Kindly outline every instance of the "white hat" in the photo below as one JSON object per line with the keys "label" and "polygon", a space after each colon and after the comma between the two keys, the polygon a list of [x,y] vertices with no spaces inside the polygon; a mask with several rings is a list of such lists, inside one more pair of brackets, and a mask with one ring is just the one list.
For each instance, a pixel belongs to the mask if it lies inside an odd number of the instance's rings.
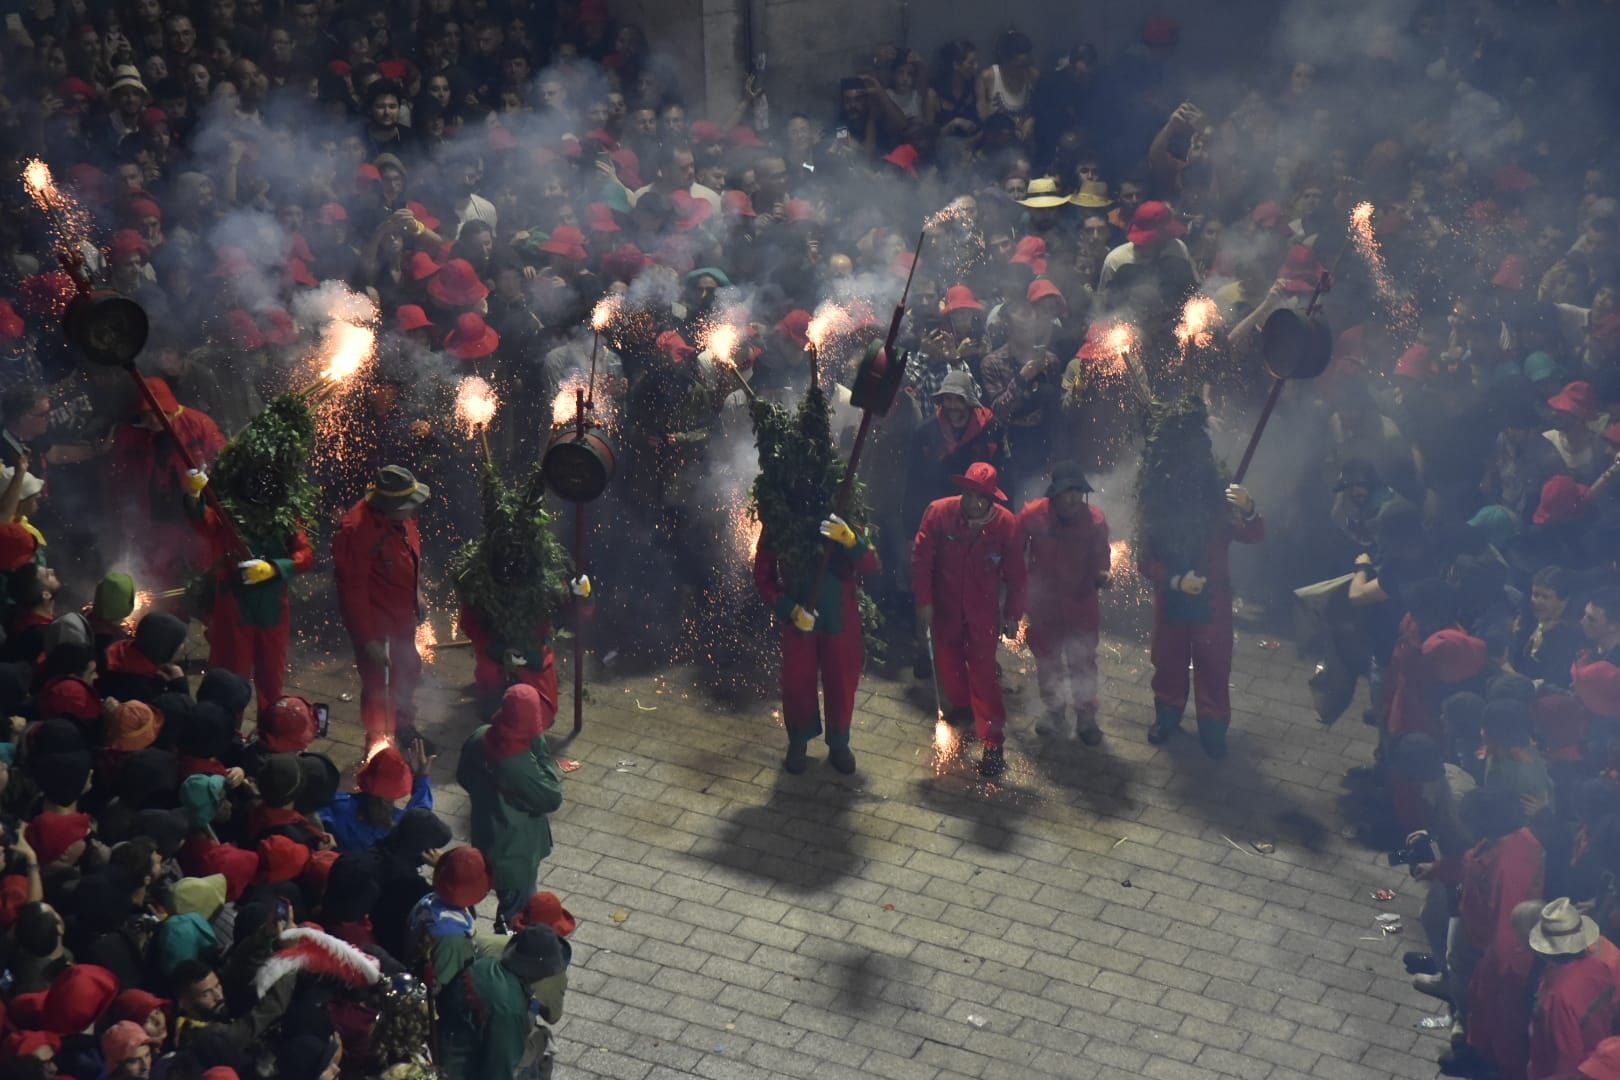
{"label": "white hat", "polygon": [[109,86],[109,93],[127,87],[133,87],[140,90],[143,95],[150,97],[149,92],[142,79],[139,69],[131,65],[122,65],[115,68],[113,72],[113,80]]}
{"label": "white hat", "polygon": [[[20,498],[24,500],[35,497],[40,494],[44,487],[44,481],[30,473],[25,473],[22,483]],[[0,491],[9,485],[14,471],[11,467],[0,466]]]}
{"label": "white hat", "polygon": [[1042,177],[1029,181],[1025,198],[1018,201],[1020,205],[1033,208],[1049,208],[1068,204],[1070,200],[1068,196],[1061,194],[1057,180],[1052,177]]}
{"label": "white hat", "polygon": [[1539,923],[1530,931],[1529,944],[1536,953],[1549,956],[1570,956],[1582,954],[1596,944],[1601,935],[1596,923],[1579,912],[1568,897],[1553,900],[1542,908]]}

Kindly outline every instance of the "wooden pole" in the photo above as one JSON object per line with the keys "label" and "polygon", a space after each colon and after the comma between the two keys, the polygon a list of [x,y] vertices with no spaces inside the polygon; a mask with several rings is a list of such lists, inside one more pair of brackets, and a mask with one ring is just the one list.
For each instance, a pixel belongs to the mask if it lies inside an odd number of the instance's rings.
{"label": "wooden pole", "polygon": [[[574,709],[573,722],[573,734],[577,735],[583,728],[583,712],[585,637],[586,620],[581,616],[575,618],[573,657]],[[586,502],[575,502],[575,524],[574,547],[576,578],[586,574],[586,539],[587,533]],[[586,401],[584,388],[576,388],[576,432],[582,439],[586,431]]]}

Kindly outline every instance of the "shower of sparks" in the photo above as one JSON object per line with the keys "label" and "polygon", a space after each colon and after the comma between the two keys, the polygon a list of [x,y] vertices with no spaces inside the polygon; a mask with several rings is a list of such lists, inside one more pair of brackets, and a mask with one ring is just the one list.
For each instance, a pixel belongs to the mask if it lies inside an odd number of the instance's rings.
{"label": "shower of sparks", "polygon": [[1026,660],[1032,657],[1027,642],[1029,624],[1027,618],[1020,621],[1015,635],[1009,637],[1004,634],[1001,638],[1001,645],[1017,657]]}
{"label": "shower of sparks", "polygon": [[1117,598],[1129,604],[1138,605],[1150,600],[1153,592],[1151,585],[1138,570],[1134,553],[1128,540],[1121,539],[1110,542],[1110,565],[1109,570],[1112,581],[1112,591]]}
{"label": "shower of sparks", "polygon": [[367,363],[374,354],[376,343],[376,333],[373,327],[334,319],[323,333],[320,354],[324,364],[320,374],[321,380],[341,384],[353,378]]}
{"label": "shower of sparks", "polygon": [[587,375],[577,372],[569,375],[562,383],[552,405],[552,427],[566,426],[575,423],[578,410],[578,392],[587,389]]}
{"label": "shower of sparks", "polygon": [[731,548],[734,564],[743,567],[746,584],[752,587],[752,567],[763,525],[750,510],[747,489],[741,489],[731,496],[724,508],[729,527],[727,539]]}
{"label": "shower of sparks", "polygon": [[822,350],[829,339],[845,335],[851,332],[855,325],[850,311],[839,305],[828,302],[820,306],[808,325],[806,335],[811,344],[818,352]]}
{"label": "shower of sparks", "polygon": [[500,404],[498,397],[487,381],[480,376],[465,376],[458,384],[455,405],[456,418],[467,430],[468,437],[473,437],[479,430],[487,430]]}
{"label": "shower of sparks", "polygon": [[1181,319],[1174,329],[1175,336],[1180,343],[1184,358],[1189,347],[1209,348],[1213,341],[1213,332],[1221,323],[1218,307],[1213,299],[1199,294],[1189,298],[1182,311]]}
{"label": "shower of sparks", "polygon": [[1366,266],[1375,288],[1395,325],[1399,327],[1410,327],[1416,322],[1416,315],[1410,301],[1398,291],[1388,270],[1372,220],[1376,208],[1371,202],[1363,201],[1352,208],[1349,219],[1352,244]]}
{"label": "shower of sparks", "polygon": [[415,633],[415,647],[424,663],[431,664],[436,661],[436,648],[438,644],[437,634],[430,617],[424,619],[418,626]]}
{"label": "shower of sparks", "polygon": [[140,618],[152,608],[155,597],[151,591],[142,589],[135,592],[133,600],[133,606],[130,613],[122,623],[127,632],[133,633]]}
{"label": "shower of sparks", "polygon": [[623,306],[623,300],[619,295],[610,293],[599,300],[593,309],[591,317],[591,327],[594,332],[600,333],[606,330],[618,316]]}
{"label": "shower of sparks", "polygon": [[740,332],[736,325],[728,322],[715,324],[708,332],[703,342],[713,361],[728,367],[735,367],[735,353],[740,340]]}
{"label": "shower of sparks", "polygon": [[969,204],[967,196],[959,196],[946,206],[926,219],[923,227],[925,231],[936,228],[948,222],[961,222],[965,220],[965,212]]}
{"label": "shower of sparks", "polygon": [[59,254],[78,256],[82,242],[90,236],[91,231],[89,215],[79,201],[57,185],[48,165],[36,157],[26,162],[22,175],[22,182],[29,197],[49,219],[55,248]]}
{"label": "shower of sparks", "polygon": [[937,715],[933,740],[933,766],[937,775],[943,775],[957,757],[961,749],[961,735],[945,718],[942,712]]}

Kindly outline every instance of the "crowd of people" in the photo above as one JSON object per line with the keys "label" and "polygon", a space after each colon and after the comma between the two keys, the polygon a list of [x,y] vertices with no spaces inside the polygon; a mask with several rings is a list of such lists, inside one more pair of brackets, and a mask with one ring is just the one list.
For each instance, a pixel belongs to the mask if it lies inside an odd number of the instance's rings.
{"label": "crowd of people", "polygon": [[[1097,748],[1099,593],[1138,569],[1154,597],[1154,744],[1175,737],[1191,699],[1204,753],[1225,756],[1235,593],[1279,619],[1297,602],[1314,614],[1319,720],[1340,723],[1364,678],[1378,754],[1350,780],[1370,837],[1426,884],[1423,945],[1406,957],[1419,988],[1451,1002],[1448,1075],[1605,1080],[1620,1069],[1620,570],[1620,197],[1612,139],[1614,10],[1598,0],[1423,0],[1394,8],[1288,4],[1271,49],[1211,56],[1160,15],[1106,59],[1078,33],[1052,48],[1010,27],[985,44],[953,39],[928,56],[880,42],[826,101],[772,102],[768,75],[695,116],[692,71],[598,1],[338,5],[320,0],[33,0],[5,18],[5,176],[41,157],[63,194],[43,207],[17,183],[0,198],[0,569],[4,574],[0,1077],[539,1076],[549,1068],[549,1026],[561,1016],[573,918],[537,884],[563,786],[544,735],[558,708],[549,616],[512,629],[500,605],[560,547],[516,539],[551,431],[584,400],[617,453],[598,504],[600,589],[570,566],[552,591],[628,654],[743,652],[779,627],[788,772],[803,772],[817,734],[840,773],[856,770],[849,730],[869,608],[995,778],[1006,768],[997,639],[1027,632],[1041,688],[1037,734]],[[905,362],[860,464],[865,503],[811,523],[822,566],[801,581],[748,528],[751,399],[789,404],[826,389],[835,436],[846,449],[870,397],[862,373]],[[458,586],[478,657],[481,716],[455,771],[471,802],[471,843],[458,847],[432,807],[432,743],[415,729],[416,626]],[[331,567],[336,585],[324,616],[352,642],[370,751],[350,793],[314,742],[322,720],[283,689],[291,632],[315,626],[324,602],[293,580]],[[281,474],[240,465],[298,413],[337,309],[377,329],[375,354]],[[139,376],[86,362],[61,323],[71,299],[91,285],[132,297],[149,317]],[[1277,343],[1320,347],[1323,374],[1291,382],[1251,482],[1268,512],[1212,456],[1239,448],[1274,375],[1300,370]],[[500,402],[479,443],[455,417],[453,401],[472,375]],[[485,534],[486,610],[467,602],[462,545]],[[194,617],[210,635],[205,673],[178,665]]]}

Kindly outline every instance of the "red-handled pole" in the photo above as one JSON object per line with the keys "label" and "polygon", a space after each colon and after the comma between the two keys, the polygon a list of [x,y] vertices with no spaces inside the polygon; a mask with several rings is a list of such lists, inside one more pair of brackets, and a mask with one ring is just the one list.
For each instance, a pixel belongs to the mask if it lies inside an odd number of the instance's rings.
{"label": "red-handled pole", "polygon": [[[573,734],[577,735],[583,728],[584,657],[584,640],[586,619],[582,613],[577,613],[574,630],[573,667],[574,695]],[[575,525],[574,548],[576,578],[586,575],[586,502],[580,501],[575,503]],[[586,431],[586,411],[585,392],[584,388],[576,388],[576,431],[582,439]]]}

